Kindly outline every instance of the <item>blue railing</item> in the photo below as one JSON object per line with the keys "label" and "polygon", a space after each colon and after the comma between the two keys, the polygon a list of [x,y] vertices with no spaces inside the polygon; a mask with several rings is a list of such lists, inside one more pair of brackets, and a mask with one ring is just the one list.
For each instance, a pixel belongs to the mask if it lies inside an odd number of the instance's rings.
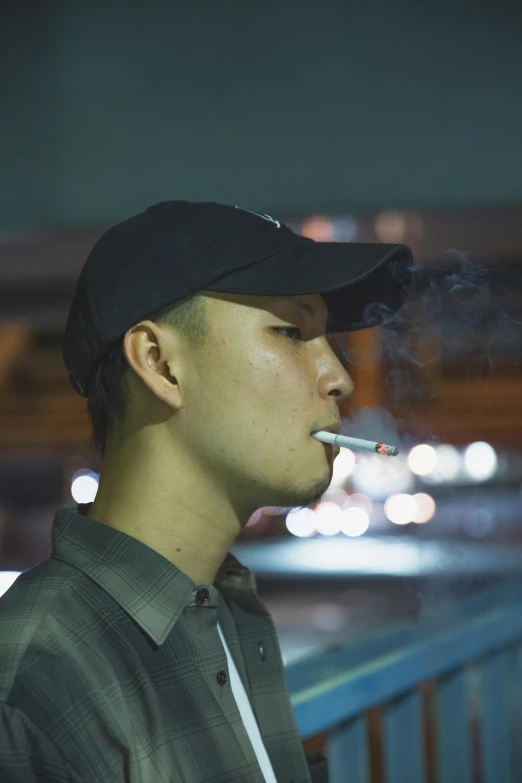
{"label": "blue railing", "polygon": [[[320,734],[327,734],[326,751],[330,783],[372,783],[374,779],[394,783],[522,783],[522,582],[510,581],[466,601],[450,603],[428,621],[391,627],[363,638],[355,644],[291,664],[286,669],[286,678],[302,740]],[[380,724],[379,739],[382,768],[377,774],[370,763],[368,711],[379,706]],[[432,739],[432,759],[427,758],[427,736]]]}

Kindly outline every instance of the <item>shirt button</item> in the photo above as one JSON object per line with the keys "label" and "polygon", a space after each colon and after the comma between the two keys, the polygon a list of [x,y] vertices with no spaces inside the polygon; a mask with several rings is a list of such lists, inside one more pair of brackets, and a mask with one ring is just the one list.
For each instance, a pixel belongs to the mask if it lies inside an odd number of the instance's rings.
{"label": "shirt button", "polygon": [[223,686],[227,681],[227,676],[225,671],[221,671],[217,673],[217,681],[220,686]]}
{"label": "shirt button", "polygon": [[202,588],[197,591],[196,596],[196,602],[197,606],[202,606],[209,598],[209,593],[208,589],[204,588]]}

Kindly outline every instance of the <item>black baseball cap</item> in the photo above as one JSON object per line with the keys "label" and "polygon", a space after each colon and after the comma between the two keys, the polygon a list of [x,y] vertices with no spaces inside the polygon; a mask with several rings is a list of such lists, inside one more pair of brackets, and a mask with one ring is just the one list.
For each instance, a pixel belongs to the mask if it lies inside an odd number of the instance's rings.
{"label": "black baseball cap", "polygon": [[355,331],[380,324],[399,309],[409,293],[413,269],[413,258],[410,248],[402,244],[339,242],[318,242],[298,234],[273,217],[237,206],[209,202],[163,201],[108,229],[94,245],[80,273],[66,323],[62,345],[63,356],[72,387],[85,398],[97,366],[109,348],[133,326],[157,311],[197,293],[207,291],[233,294],[282,296],[320,293],[330,312],[327,333]]}

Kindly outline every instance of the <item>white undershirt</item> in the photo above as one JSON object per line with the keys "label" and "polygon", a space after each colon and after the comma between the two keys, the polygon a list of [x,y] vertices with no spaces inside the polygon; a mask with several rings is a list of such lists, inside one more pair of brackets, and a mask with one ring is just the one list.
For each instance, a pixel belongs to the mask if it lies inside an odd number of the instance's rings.
{"label": "white undershirt", "polygon": [[259,728],[248,697],[218,621],[217,625],[219,634],[224,647],[227,659],[231,685],[233,694],[244,725],[255,753],[266,783],[277,783],[276,778],[271,763],[260,734]]}

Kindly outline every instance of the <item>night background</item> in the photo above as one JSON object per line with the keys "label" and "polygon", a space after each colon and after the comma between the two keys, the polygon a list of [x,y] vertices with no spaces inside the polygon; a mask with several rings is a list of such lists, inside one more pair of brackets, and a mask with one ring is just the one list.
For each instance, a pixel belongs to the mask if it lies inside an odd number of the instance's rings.
{"label": "night background", "polygon": [[520,577],[522,564],[522,5],[508,2],[369,3],[327,2],[118,2],[4,2],[0,11],[1,103],[0,146],[0,595],[20,572],[49,557],[51,525],[58,505],[93,501],[101,462],[91,447],[86,404],[71,388],[61,354],[61,340],[77,277],[94,242],[110,226],[163,200],[217,201],[267,213],[317,241],[400,242],[411,246],[417,267],[414,288],[404,308],[384,326],[336,337],[336,347],[353,379],[356,390],[342,407],[343,433],[399,446],[397,459],[341,449],[327,496],[313,511],[263,508],[255,514],[231,551],[256,574],[260,593],[276,623],[285,665],[395,623],[445,617],[459,623],[458,602],[490,586]]}

